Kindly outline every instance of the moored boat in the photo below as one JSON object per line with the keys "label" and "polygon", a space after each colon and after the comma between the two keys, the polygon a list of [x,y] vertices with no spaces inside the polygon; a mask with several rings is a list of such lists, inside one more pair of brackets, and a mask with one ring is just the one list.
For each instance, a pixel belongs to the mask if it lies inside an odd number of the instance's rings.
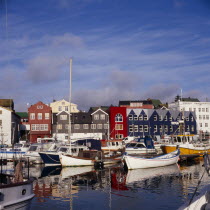
{"label": "moored boat", "polygon": [[152,158],[147,158],[132,156],[126,154],[123,156],[123,160],[124,160],[128,169],[146,168],[159,167],[170,165],[177,163],[179,158],[179,154],[180,154],[179,150],[177,150],[173,152],[168,154],[159,156]]}

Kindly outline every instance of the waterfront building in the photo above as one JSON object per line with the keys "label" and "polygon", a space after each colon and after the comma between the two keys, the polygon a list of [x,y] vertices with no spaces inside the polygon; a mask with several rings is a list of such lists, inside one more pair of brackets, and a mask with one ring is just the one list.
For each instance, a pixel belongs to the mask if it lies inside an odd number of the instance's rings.
{"label": "waterfront building", "polygon": [[169,109],[173,110],[184,111],[194,111],[196,116],[197,128],[197,133],[210,133],[210,102],[200,102],[198,99],[194,98],[182,98],[179,96],[177,96],[174,102],[170,103],[169,105]]}
{"label": "waterfront building", "polygon": [[0,106],[0,144],[4,144],[11,145],[18,142],[19,140],[19,130],[20,118],[13,110]]}
{"label": "waterfront building", "polygon": [[161,136],[167,134],[167,135],[185,133],[187,132],[191,134],[196,134],[196,122],[195,113],[188,111],[183,112],[171,110],[144,109],[135,108],[117,107],[110,107],[110,134],[111,138],[118,139],[122,139],[128,136],[135,136],[137,137],[149,135],[156,136]]}
{"label": "waterfront building", "polygon": [[[76,104],[73,103],[72,102],[70,107],[70,103],[67,101],[63,99],[58,101],[54,100],[51,104],[50,102],[50,106],[52,109],[52,113],[61,113],[59,112],[64,111],[69,112],[69,109],[71,113],[78,113],[79,111]],[[71,106],[71,111],[70,109]]]}
{"label": "waterfront building", "polygon": [[51,131],[52,115],[52,111],[51,107],[47,105],[40,101],[39,102],[33,105],[31,105],[28,109],[29,120],[30,130],[30,141],[31,143],[35,143],[37,142],[37,138],[51,137]]}

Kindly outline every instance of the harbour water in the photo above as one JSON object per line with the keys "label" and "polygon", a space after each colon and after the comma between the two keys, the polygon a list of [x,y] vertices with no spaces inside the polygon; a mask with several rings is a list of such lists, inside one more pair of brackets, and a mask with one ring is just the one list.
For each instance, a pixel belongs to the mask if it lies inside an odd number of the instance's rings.
{"label": "harbour water", "polygon": [[[192,197],[200,179],[203,175],[204,169],[202,160],[191,164],[173,165],[159,168],[131,170],[127,171],[118,165],[95,170],[94,168],[90,167],[69,168],[51,167],[35,166],[30,168],[30,176],[35,178],[34,185],[35,198],[31,201],[29,209],[37,210],[38,209],[81,209],[125,209],[123,210],[132,209],[177,209]],[[205,185],[209,183],[210,178],[205,174],[199,187],[197,193]],[[25,175],[27,175],[28,170],[25,170]]]}

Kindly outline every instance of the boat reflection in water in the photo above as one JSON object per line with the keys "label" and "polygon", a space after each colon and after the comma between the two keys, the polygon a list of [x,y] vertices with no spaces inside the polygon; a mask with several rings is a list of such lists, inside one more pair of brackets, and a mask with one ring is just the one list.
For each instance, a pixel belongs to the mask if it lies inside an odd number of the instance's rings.
{"label": "boat reflection in water", "polygon": [[146,209],[177,209],[192,195],[202,173],[202,163],[190,166],[182,166],[180,167],[176,164],[168,166],[156,168],[130,170],[126,171],[121,167],[107,167],[103,169],[97,170],[90,166],[84,167],[69,168],[51,167],[47,167],[42,170],[41,176],[34,183],[34,192],[36,196],[32,203],[32,209],[37,209],[41,201],[44,206],[42,207],[56,209],[77,209],[81,208],[90,209],[135,209],[139,208]]}

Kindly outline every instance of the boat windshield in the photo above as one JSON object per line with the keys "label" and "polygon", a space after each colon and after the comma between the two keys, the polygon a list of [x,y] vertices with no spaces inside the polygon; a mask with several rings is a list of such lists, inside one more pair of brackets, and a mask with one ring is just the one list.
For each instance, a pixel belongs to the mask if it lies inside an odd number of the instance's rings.
{"label": "boat windshield", "polygon": [[38,146],[30,146],[29,150],[27,151],[36,151]]}
{"label": "boat windshield", "polygon": [[132,148],[136,146],[136,143],[130,143],[126,145],[126,148]]}
{"label": "boat windshield", "polygon": [[136,147],[139,148],[145,148],[145,145],[141,144],[137,144]]}
{"label": "boat windshield", "polygon": [[64,148],[65,147],[60,147],[60,149],[59,147],[57,151],[60,152],[67,152],[68,147],[67,149],[66,147]]}

